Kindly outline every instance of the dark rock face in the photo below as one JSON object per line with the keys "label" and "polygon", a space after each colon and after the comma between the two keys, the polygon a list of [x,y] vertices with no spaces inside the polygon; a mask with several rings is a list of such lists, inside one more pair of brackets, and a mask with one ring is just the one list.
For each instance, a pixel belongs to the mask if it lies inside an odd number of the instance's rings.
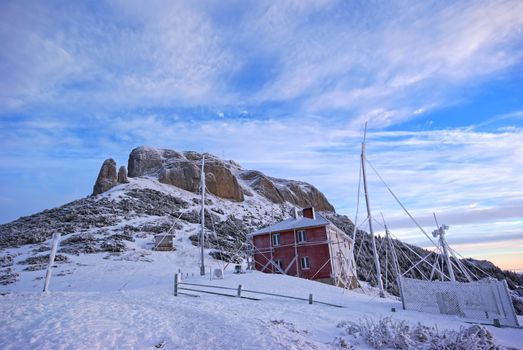
{"label": "dark rock face", "polygon": [[319,211],[329,211],[334,212],[335,210],[333,206],[328,201],[324,195],[312,185],[305,183],[293,181],[294,182],[285,181],[286,186],[280,186],[280,192],[285,200],[298,206],[303,208],[312,206]]}
{"label": "dark rock face", "polygon": [[[89,197],[72,202],[57,208],[50,209],[30,216],[20,218],[10,223],[0,225],[0,249],[11,247],[16,247],[26,244],[37,244],[51,238],[53,232],[59,231],[65,236],[72,233],[93,230],[102,230],[106,227],[115,225],[125,220],[130,215],[152,215],[160,217],[167,217],[175,215],[181,208],[186,208],[190,205],[183,200],[152,189],[133,189],[125,193],[127,197],[119,201],[115,201],[107,198]],[[89,237],[74,237],[72,245],[76,240],[90,242]],[[61,246],[65,246],[63,240]]]}
{"label": "dark rock face", "polygon": [[210,192],[219,197],[235,201],[243,201],[244,199],[243,192],[236,178],[226,166],[224,163],[212,163],[210,164],[206,164],[205,168],[206,176],[206,186],[209,191]]}
{"label": "dark rock face", "polygon": [[[129,157],[129,176],[134,177],[146,175],[153,176],[157,176],[159,181],[163,183],[172,185],[191,192],[198,192],[199,188],[201,172],[200,170],[201,164],[202,154],[193,151],[181,153],[176,151],[163,149],[158,149],[146,147],[140,147],[133,150]],[[235,201],[244,201],[242,189],[237,180],[225,162],[211,155],[206,155],[209,162],[205,166],[207,190],[218,197]]]}
{"label": "dark rock face", "polygon": [[240,178],[248,182],[254,191],[268,199],[274,203],[279,204],[286,202],[286,201],[296,206],[304,208],[313,206],[317,211],[327,211],[334,212],[335,210],[322,193],[313,186],[307,183],[297,181],[278,179],[269,177],[258,171],[245,171],[240,174]]}
{"label": "dark rock face", "polygon": [[245,171],[240,174],[241,179],[251,182],[250,183],[251,188],[259,194],[270,200],[272,202],[277,204],[284,203],[284,200],[281,194],[270,179],[259,171]]}
{"label": "dark rock face", "polygon": [[136,177],[146,175],[151,175],[155,174],[166,164],[175,159],[179,159],[183,157],[182,153],[172,150],[159,149],[142,146],[132,150],[128,162],[128,177]]}
{"label": "dark rock face", "polygon": [[129,181],[127,177],[127,172],[125,166],[121,166],[119,169],[117,178],[117,182],[122,184],[125,183],[129,183]]}
{"label": "dark rock face", "polygon": [[159,179],[160,182],[172,185],[183,189],[192,192],[197,192],[199,187],[200,177],[200,171],[197,165],[188,160],[184,160],[176,163],[176,165],[169,168],[164,168],[160,170]]}
{"label": "dark rock face", "polygon": [[104,192],[115,186],[117,183],[117,179],[116,162],[112,159],[108,159],[104,161],[104,162],[101,168],[93,189],[93,196]]}

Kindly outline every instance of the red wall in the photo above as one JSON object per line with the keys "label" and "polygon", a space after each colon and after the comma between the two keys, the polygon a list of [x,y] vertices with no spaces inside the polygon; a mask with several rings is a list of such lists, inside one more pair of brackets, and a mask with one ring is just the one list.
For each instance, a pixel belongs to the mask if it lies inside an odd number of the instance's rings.
{"label": "red wall", "polygon": [[[283,270],[287,269],[291,261],[292,265],[287,272],[288,275],[297,276],[310,279],[314,276],[314,279],[329,278],[331,273],[331,265],[327,262],[329,258],[329,249],[327,240],[326,227],[306,228],[307,241],[299,244],[295,247],[298,238],[294,236],[294,230],[290,231],[274,232],[280,234],[280,245],[272,247],[272,260],[282,260]],[[271,257],[270,240],[270,234],[253,236],[253,242],[256,248],[254,256],[256,269],[261,271]],[[308,256],[310,263],[310,269],[302,269],[300,257]],[[275,268],[270,264],[263,272],[276,272]],[[298,256],[297,261],[292,261],[297,251]]]}

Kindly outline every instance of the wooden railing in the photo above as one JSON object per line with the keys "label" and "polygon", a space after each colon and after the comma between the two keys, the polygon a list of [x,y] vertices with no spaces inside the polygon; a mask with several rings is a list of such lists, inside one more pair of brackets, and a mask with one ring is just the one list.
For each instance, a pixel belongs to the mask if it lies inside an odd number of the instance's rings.
{"label": "wooden railing", "polygon": [[[237,288],[230,287],[183,282],[179,279],[179,274],[174,274],[174,296],[183,295],[198,297],[197,295],[186,293],[183,291],[189,291],[209,294],[229,297],[233,297],[259,301],[261,299],[249,296],[242,295],[242,293],[247,293],[271,296],[297,300],[306,301],[310,304],[319,304],[342,308],[343,306],[325,302],[314,300],[311,292],[307,298],[299,297],[267,292],[244,289],[240,283]],[[203,290],[200,288],[209,288],[224,291],[233,291],[236,293],[233,294],[215,291]]]}

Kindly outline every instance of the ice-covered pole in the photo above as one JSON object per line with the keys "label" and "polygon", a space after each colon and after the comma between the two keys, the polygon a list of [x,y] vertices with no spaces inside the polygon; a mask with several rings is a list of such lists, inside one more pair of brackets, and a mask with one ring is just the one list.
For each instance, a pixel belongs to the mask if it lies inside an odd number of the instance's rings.
{"label": "ice-covered pole", "polygon": [[204,169],[205,159],[205,155],[202,156],[201,175],[201,224],[200,243],[201,247],[200,252],[200,275],[203,276],[205,275],[204,256],[204,245],[205,213],[205,174]]}
{"label": "ice-covered pole", "polygon": [[372,223],[372,219],[369,198],[366,177],[366,146],[365,142],[366,136],[366,124],[365,127],[365,134],[364,139],[362,143],[362,147],[361,160],[363,180],[364,190],[366,203],[367,215],[372,244],[373,255],[376,272],[376,276],[378,284],[380,297],[384,298],[385,297],[383,284],[381,274],[381,270],[377,252],[375,238]]}
{"label": "ice-covered pole", "polygon": [[451,259],[449,253],[448,245],[446,241],[445,236],[446,231],[449,227],[445,225],[441,225],[438,229],[438,231],[440,238],[440,243],[442,247],[445,257],[450,277],[450,280],[454,282],[456,281]]}
{"label": "ice-covered pole", "polygon": [[59,240],[61,235],[59,232],[55,232],[52,237],[53,239],[50,256],[49,255],[49,260],[46,273],[45,282],[43,290],[43,292],[47,292],[48,290],[52,272],[52,266],[54,262],[58,245]]}

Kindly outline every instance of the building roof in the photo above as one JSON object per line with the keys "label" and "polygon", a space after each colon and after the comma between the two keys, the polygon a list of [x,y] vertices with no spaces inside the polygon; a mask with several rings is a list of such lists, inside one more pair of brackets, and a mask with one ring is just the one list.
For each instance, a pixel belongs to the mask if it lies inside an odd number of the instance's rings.
{"label": "building roof", "polygon": [[330,222],[320,214],[316,213],[316,219],[311,219],[306,217],[292,218],[287,219],[270,226],[261,229],[256,231],[249,234],[249,236],[253,236],[275,232],[304,228],[322,226],[326,226],[330,224]]}

